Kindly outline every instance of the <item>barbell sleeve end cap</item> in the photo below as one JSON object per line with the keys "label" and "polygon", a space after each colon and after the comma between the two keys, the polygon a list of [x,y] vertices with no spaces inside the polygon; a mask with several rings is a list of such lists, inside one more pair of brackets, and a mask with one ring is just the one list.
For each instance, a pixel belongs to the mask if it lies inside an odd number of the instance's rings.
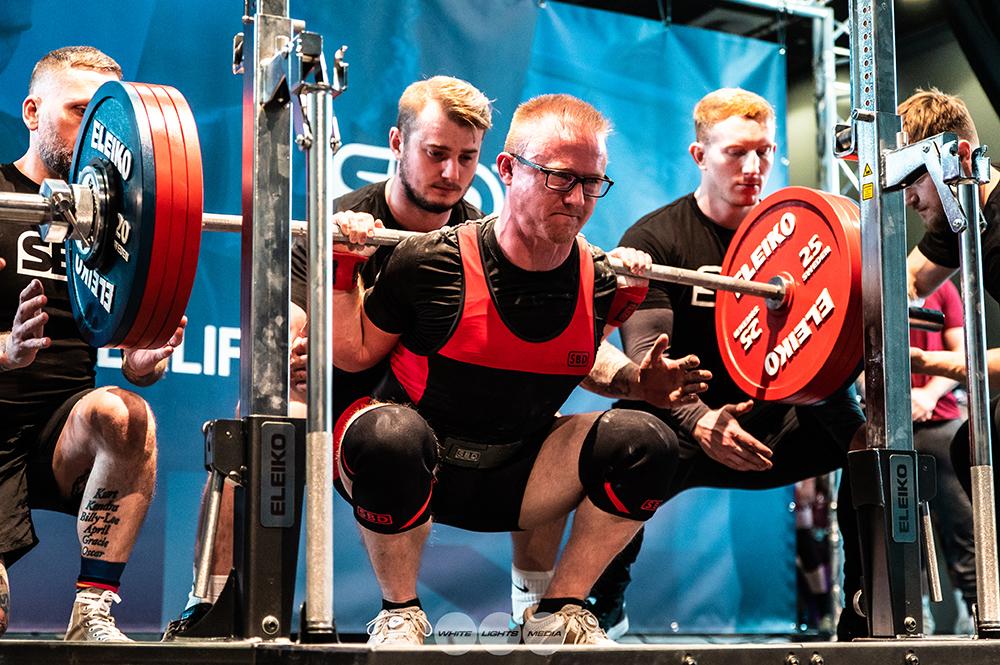
{"label": "barbell sleeve end cap", "polygon": [[767,308],[772,311],[778,311],[786,309],[790,306],[794,295],[794,281],[789,274],[783,272],[769,279],[767,283],[779,286],[782,290],[781,296],[770,296],[766,297]]}

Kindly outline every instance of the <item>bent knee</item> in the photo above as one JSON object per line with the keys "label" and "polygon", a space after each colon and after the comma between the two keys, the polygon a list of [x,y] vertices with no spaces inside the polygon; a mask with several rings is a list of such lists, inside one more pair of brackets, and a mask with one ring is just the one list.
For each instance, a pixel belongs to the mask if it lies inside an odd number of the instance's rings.
{"label": "bent knee", "polygon": [[353,506],[356,520],[366,529],[387,534],[400,533],[424,524],[430,518],[430,501],[436,457],[436,437],[427,422],[414,410],[405,406],[389,404],[375,407],[359,414],[346,429],[340,449],[341,486],[337,488]]}
{"label": "bent knee", "polygon": [[155,426],[149,406],[143,398],[128,390],[113,387],[94,391],[87,395],[78,405],[79,412],[75,415],[92,436],[91,440],[111,454],[132,455],[155,452]]}
{"label": "bent knee", "polygon": [[666,500],[676,467],[679,454],[678,439],[673,430],[658,418],[646,412],[623,409],[613,409],[603,414],[590,429],[583,444],[579,461],[579,477],[588,498],[603,511],[620,516],[643,521],[650,518],[658,507]]}
{"label": "bent knee", "polygon": [[341,454],[346,465],[357,473],[374,469],[397,468],[431,470],[436,462],[436,437],[425,419],[410,407],[394,404],[384,404],[364,411],[354,418],[345,431],[341,446]]}
{"label": "bent knee", "polygon": [[615,462],[624,467],[644,466],[655,466],[665,471],[675,464],[679,451],[679,443],[675,432],[659,418],[646,412],[626,409],[612,409],[602,414],[591,427],[584,445],[584,453],[588,450],[596,461]]}

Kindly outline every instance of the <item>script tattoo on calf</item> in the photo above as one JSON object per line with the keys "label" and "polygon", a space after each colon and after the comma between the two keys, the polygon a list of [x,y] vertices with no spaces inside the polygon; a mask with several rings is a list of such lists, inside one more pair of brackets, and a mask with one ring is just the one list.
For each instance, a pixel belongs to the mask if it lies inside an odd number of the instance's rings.
{"label": "script tattoo on calf", "polygon": [[82,506],[79,516],[79,521],[86,524],[82,536],[82,555],[89,558],[100,559],[106,555],[109,542],[109,537],[112,527],[120,523],[120,518],[116,514],[120,509],[119,491],[102,488],[97,488],[93,496]]}

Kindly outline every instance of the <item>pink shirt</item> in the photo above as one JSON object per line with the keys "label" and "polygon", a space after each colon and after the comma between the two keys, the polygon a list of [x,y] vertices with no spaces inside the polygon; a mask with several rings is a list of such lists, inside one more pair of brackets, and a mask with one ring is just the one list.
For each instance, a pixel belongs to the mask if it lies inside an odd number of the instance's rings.
{"label": "pink shirt", "polygon": [[[960,328],[964,326],[964,318],[961,297],[953,282],[946,280],[938,289],[927,298],[923,306],[926,308],[940,310],[944,315],[944,329],[939,332],[910,329],[910,345],[919,348],[930,351],[945,350],[943,331],[953,328]],[[949,392],[939,399],[930,419],[934,421],[954,419],[961,415],[953,394]],[[923,387],[932,377],[927,375],[913,374],[911,380],[911,387]]]}

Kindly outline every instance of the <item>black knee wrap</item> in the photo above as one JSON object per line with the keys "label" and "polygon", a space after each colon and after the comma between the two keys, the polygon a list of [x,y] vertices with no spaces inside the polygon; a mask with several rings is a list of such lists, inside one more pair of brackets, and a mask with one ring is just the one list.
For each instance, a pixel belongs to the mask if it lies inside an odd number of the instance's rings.
{"label": "black knee wrap", "polygon": [[430,518],[430,499],[436,455],[436,439],[430,426],[414,409],[398,405],[384,405],[363,413],[352,422],[344,434],[340,449],[343,486],[338,488],[348,501],[352,503],[356,520],[366,529],[385,534],[400,533],[425,523]]}
{"label": "black knee wrap", "polygon": [[676,467],[679,449],[676,435],[669,427],[656,417],[644,412],[622,409],[613,409],[601,415],[586,435],[579,459],[579,478],[589,499],[601,510],[616,515],[640,521],[648,520],[667,497],[669,485]]}

